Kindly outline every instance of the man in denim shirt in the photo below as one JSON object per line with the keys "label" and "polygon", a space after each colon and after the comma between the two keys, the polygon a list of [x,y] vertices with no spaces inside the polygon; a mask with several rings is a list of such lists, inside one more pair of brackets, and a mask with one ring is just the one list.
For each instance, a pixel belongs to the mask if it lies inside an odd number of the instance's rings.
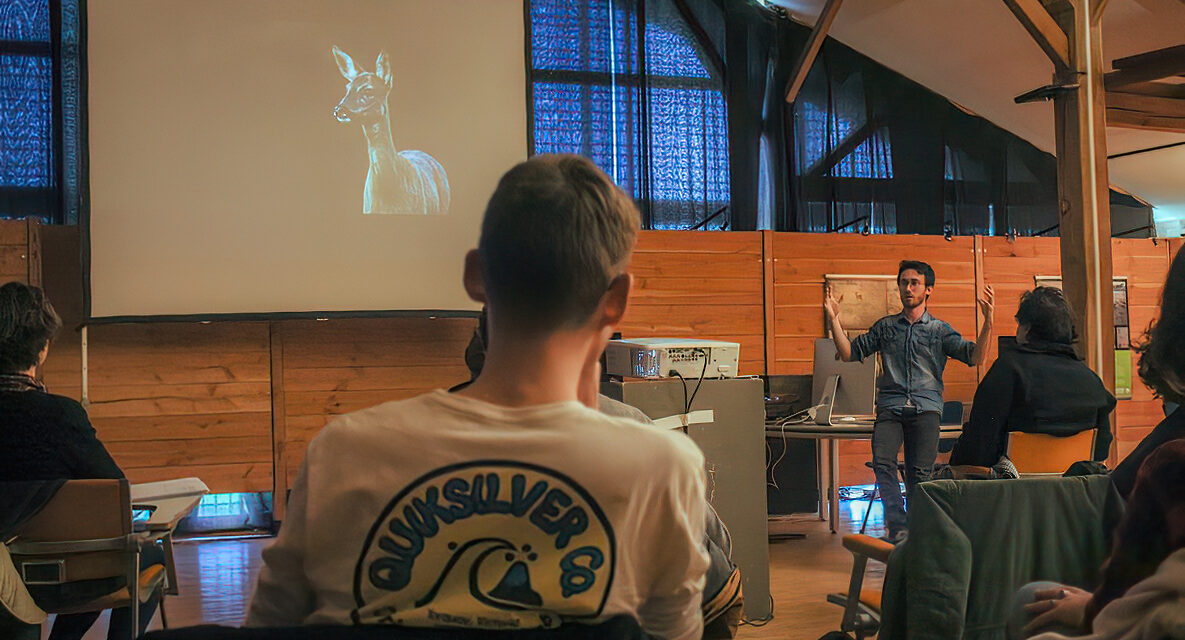
{"label": "man in denim shirt", "polygon": [[878,381],[877,416],[872,439],[873,467],[883,506],[889,541],[900,542],[906,535],[906,515],[898,484],[897,454],[904,441],[906,488],[910,492],[916,484],[929,479],[937,454],[940,416],[943,404],[943,372],[948,358],[954,358],[972,367],[982,362],[988,347],[994,312],[992,287],[987,286],[979,303],[985,321],[974,344],[966,340],[948,324],[931,316],[926,308],[936,280],[933,269],[925,262],[905,260],[900,263],[897,281],[903,308],[901,313],[881,318],[864,334],[850,342],[840,322],[838,303],[829,290],[825,294],[824,308],[840,359],[858,362],[880,351],[883,372]]}

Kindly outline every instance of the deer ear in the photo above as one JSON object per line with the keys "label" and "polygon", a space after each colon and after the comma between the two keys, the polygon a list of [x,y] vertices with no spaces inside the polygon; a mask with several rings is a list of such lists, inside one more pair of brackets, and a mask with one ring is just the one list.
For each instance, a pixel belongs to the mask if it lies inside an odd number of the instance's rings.
{"label": "deer ear", "polygon": [[376,70],[375,72],[389,88],[391,85],[391,73],[389,60],[385,51],[382,51],[379,55],[376,61]]}
{"label": "deer ear", "polygon": [[351,57],[335,45],[331,49],[336,62],[343,77],[351,81],[355,79],[359,74]]}

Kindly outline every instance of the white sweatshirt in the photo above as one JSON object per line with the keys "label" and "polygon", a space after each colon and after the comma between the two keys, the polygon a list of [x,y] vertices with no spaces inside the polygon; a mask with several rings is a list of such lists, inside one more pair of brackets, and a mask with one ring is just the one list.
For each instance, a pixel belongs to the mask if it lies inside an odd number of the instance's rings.
{"label": "white sweatshirt", "polygon": [[246,621],[247,626],[289,626],[326,623],[495,628],[554,627],[565,621],[597,622],[622,613],[634,616],[648,634],[663,638],[688,639],[702,635],[701,598],[708,558],[704,546],[704,457],[688,438],[625,419],[606,416],[575,402],[513,409],[437,391],[413,399],[383,404],[333,420],[311,443],[290,497],[285,521],[274,544],[263,552],[264,563]]}

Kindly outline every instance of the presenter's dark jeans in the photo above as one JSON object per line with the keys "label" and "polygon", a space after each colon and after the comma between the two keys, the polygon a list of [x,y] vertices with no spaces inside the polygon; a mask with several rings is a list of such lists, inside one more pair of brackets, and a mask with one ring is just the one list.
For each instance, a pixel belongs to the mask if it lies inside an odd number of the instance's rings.
{"label": "presenter's dark jeans", "polygon": [[875,424],[872,437],[873,467],[880,496],[884,509],[885,524],[890,536],[906,528],[906,513],[899,486],[897,456],[904,443],[905,479],[907,494],[919,483],[930,479],[938,450],[940,414],[935,412],[918,412],[913,407],[899,410],[887,410],[880,413]]}

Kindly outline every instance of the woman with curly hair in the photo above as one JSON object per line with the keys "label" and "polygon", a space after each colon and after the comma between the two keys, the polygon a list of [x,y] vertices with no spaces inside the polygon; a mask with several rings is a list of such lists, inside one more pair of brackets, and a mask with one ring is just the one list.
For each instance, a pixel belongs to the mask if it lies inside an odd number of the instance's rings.
{"label": "woman with curly hair", "polygon": [[1179,406],[1185,403],[1185,251],[1179,251],[1171,266],[1163,291],[1159,318],[1149,329],[1142,344],[1135,348],[1140,354],[1138,371],[1141,378],[1162,400],[1175,406],[1174,410],[1165,417],[1115,469],[1112,476],[1115,486],[1125,498],[1131,493],[1139,466],[1149,454],[1165,442],[1185,438],[1185,412]]}

